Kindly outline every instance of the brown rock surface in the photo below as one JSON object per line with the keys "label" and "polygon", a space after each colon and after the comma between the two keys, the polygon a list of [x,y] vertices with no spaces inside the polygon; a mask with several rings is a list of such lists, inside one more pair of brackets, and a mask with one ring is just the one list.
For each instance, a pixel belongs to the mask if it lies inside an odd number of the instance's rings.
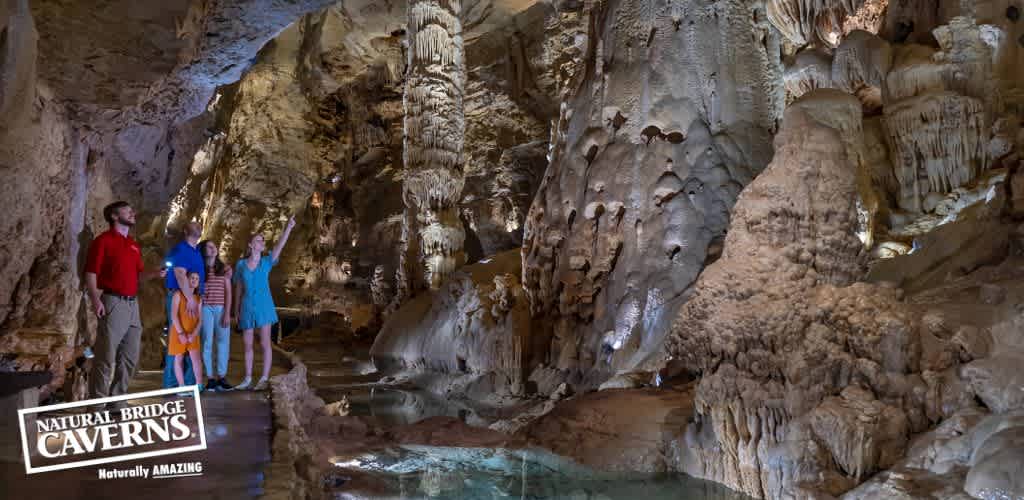
{"label": "brown rock surface", "polygon": [[863,271],[855,228],[856,170],[859,159],[860,102],[851,96],[820,89],[805,96],[788,109],[772,163],[740,196],[721,259],[707,268],[696,285],[696,293],[681,309],[668,343],[669,352],[703,375],[696,392],[697,432],[691,442],[696,458],[683,469],[698,476],[712,478],[756,497],[779,498],[811,489],[835,495],[901,456],[909,432],[928,424],[912,417],[924,404],[915,394],[924,389],[923,381],[912,376],[919,364],[920,343],[914,318],[901,306],[895,289],[855,283]]}
{"label": "brown rock surface", "polygon": [[562,456],[569,457],[579,463],[598,470],[611,471],[665,472],[675,469],[675,463],[689,451],[676,446],[682,439],[686,424],[693,412],[693,399],[692,386],[678,390],[640,389],[614,389],[591,393],[564,401],[553,410],[523,429],[518,435],[531,443],[542,446]]}

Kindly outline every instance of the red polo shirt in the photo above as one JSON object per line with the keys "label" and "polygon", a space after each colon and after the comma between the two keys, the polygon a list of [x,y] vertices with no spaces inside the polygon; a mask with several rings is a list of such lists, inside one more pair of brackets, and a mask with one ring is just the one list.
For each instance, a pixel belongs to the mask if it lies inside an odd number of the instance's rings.
{"label": "red polo shirt", "polygon": [[94,239],[89,248],[85,272],[96,274],[98,288],[112,294],[128,296],[137,296],[139,273],[143,271],[143,263],[139,245],[129,236],[123,236],[112,228]]}

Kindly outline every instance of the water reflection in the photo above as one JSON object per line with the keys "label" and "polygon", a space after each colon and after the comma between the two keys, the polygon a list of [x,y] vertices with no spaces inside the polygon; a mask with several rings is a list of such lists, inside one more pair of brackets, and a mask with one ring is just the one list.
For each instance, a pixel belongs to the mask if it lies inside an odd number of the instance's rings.
{"label": "water reflection", "polygon": [[[719,485],[680,474],[619,474],[599,473],[541,449],[466,448],[409,445],[376,450],[372,453],[333,457],[333,469],[323,477],[322,487],[332,499],[483,499],[662,500],[737,500],[750,498]],[[491,417],[462,403],[445,400],[423,390],[381,385],[366,357],[353,353],[341,353],[338,347],[306,344],[297,350],[309,369],[308,385],[328,403],[348,397],[351,415],[372,417],[385,426],[412,424],[433,416],[448,416],[458,418],[470,425],[485,426],[491,422]]]}
{"label": "water reflection", "polygon": [[679,474],[643,474],[599,473],[582,467],[543,450],[521,450],[482,448],[459,448],[409,446],[353,457],[334,457],[335,476],[349,478],[356,472],[374,476],[372,491],[361,491],[358,484],[344,480],[334,481],[328,489],[332,498],[473,499],[572,499],[587,500],[634,499],[653,500],[670,499],[709,500],[737,500],[749,498],[719,485]]}

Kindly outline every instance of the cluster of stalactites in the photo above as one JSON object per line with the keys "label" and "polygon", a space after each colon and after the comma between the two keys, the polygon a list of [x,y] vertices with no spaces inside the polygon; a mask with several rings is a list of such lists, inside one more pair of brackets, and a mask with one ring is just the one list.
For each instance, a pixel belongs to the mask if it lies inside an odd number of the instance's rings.
{"label": "cluster of stalactites", "polygon": [[924,198],[931,193],[944,194],[969,183],[988,167],[987,146],[991,123],[1000,106],[1000,98],[992,67],[992,50],[982,30],[968,18],[954,18],[949,25],[933,30],[942,49],[938,51],[922,45],[899,46],[894,52],[892,67],[886,76],[883,91],[885,124],[895,176],[899,182],[898,198],[903,209],[922,212]]}
{"label": "cluster of stalactites", "polygon": [[462,28],[459,17],[460,1],[449,1],[428,0],[411,2],[408,11],[409,61],[411,65],[434,65],[463,67],[463,51]]}
{"label": "cluster of stalactites", "polygon": [[[403,191],[407,209],[414,211],[425,282],[434,289],[464,261],[463,244],[465,236],[456,208],[463,186],[463,145],[465,126],[463,99],[465,72],[461,21],[459,17],[461,6],[458,0],[422,0],[410,2],[408,9],[408,72],[404,100],[405,111],[403,156],[405,168]],[[412,223],[414,218],[406,217],[406,224]]]}
{"label": "cluster of stalactites", "polygon": [[410,198],[406,203],[413,203],[421,209],[439,210],[445,207],[454,206],[452,202],[459,199],[464,183],[464,179],[460,172],[449,169],[433,169],[407,172],[403,182],[404,195]]}
{"label": "cluster of stalactites", "polygon": [[[915,205],[929,192],[946,193],[971,181],[986,167],[986,150],[985,146],[986,124],[983,104],[980,100],[950,92],[927,94],[903,100],[885,108],[886,126],[896,162],[894,169],[903,197],[912,196],[911,203]],[[922,180],[921,173],[927,176]],[[921,185],[926,180],[928,185]]]}
{"label": "cluster of stalactites", "polygon": [[865,0],[768,0],[766,11],[769,20],[791,43],[800,46],[816,42],[835,47],[842,33],[842,27],[845,19],[856,12]]}
{"label": "cluster of stalactites", "polygon": [[464,245],[465,234],[456,206],[447,206],[436,210],[432,209],[418,210],[417,217],[421,247],[420,252],[423,258],[424,281],[433,289],[439,288],[445,278],[453,273],[464,261],[464,254],[462,250]]}

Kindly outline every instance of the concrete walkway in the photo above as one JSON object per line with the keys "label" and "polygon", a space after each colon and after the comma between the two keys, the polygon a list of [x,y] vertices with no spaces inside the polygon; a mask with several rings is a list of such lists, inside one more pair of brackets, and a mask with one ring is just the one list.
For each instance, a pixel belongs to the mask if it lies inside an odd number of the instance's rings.
{"label": "concrete walkway", "polygon": [[[0,456],[0,499],[35,499],[58,498],[62,500],[124,499],[139,499],[144,500],[201,498],[208,499],[245,499],[258,497],[263,493],[264,472],[269,463],[272,425],[270,392],[239,391],[223,393],[202,392],[201,397],[208,447],[205,451],[176,454],[139,461],[129,461],[75,469],[26,475],[20,457]],[[129,468],[133,466],[202,461],[202,476],[163,479],[98,479],[98,468]],[[244,361],[241,336],[233,333],[228,378],[234,384],[241,381],[244,368]],[[138,372],[129,392],[141,392],[160,388],[162,372]],[[288,367],[276,355],[272,375],[285,373]],[[261,359],[257,351],[255,370],[257,380]]]}

